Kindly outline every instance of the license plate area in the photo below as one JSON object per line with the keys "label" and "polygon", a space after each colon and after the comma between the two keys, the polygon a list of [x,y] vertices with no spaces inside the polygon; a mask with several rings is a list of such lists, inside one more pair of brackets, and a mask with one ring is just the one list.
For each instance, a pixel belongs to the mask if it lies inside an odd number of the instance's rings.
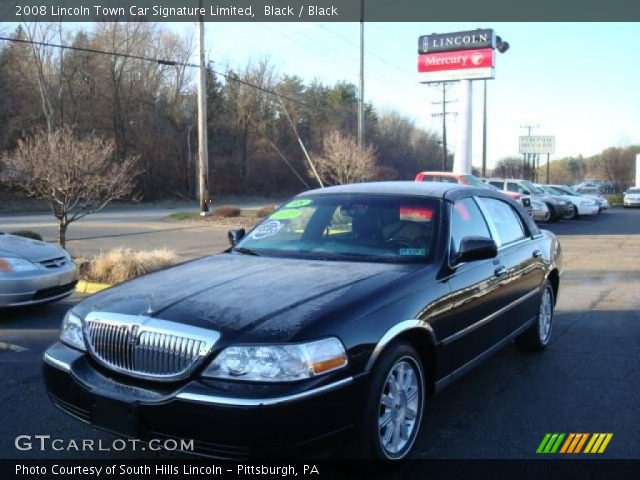
{"label": "license plate area", "polygon": [[136,438],[139,436],[140,426],[137,404],[130,402],[126,402],[106,397],[94,397],[92,402],[91,423],[98,427],[130,437]]}

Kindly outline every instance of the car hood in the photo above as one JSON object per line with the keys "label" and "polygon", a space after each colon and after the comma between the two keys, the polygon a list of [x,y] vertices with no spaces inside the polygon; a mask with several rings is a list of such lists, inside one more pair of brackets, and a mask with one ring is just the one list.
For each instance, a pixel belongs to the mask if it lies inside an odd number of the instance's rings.
{"label": "car hood", "polygon": [[34,262],[39,262],[64,256],[67,254],[61,248],[55,245],[40,241],[13,235],[5,234],[0,234],[0,256],[6,256],[19,257]]}
{"label": "car hood", "polygon": [[111,312],[132,315],[145,315],[219,331],[227,341],[243,336],[243,341],[256,340],[287,341],[306,326],[331,312],[338,312],[404,275],[411,273],[420,266],[382,263],[346,262],[250,256],[224,253],[193,261],[123,283],[88,298],[75,307],[74,312],[83,317],[91,311]]}

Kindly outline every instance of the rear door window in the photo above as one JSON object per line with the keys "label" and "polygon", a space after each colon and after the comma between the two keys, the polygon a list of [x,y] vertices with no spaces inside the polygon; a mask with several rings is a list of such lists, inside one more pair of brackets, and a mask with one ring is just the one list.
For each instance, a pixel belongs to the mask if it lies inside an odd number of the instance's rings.
{"label": "rear door window", "polygon": [[491,238],[490,232],[487,224],[478,206],[472,198],[465,198],[455,202],[452,208],[451,225],[451,249],[452,259],[460,250],[460,246],[463,238],[471,236],[475,236]]}
{"label": "rear door window", "polygon": [[507,245],[523,239],[526,237],[525,229],[519,215],[516,212],[510,205],[503,201],[497,199],[485,197],[479,197],[479,200],[489,215],[488,221],[493,222],[495,229],[499,238],[495,239],[498,246]]}

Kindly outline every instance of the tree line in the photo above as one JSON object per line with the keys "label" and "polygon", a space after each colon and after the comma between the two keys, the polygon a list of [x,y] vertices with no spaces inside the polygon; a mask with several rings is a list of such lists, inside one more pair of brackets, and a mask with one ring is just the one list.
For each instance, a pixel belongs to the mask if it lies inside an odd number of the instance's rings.
{"label": "tree line", "polygon": [[[16,152],[19,144],[41,132],[66,132],[80,140],[95,139],[113,143],[108,161],[116,166],[134,157],[138,163],[132,191],[140,198],[151,201],[166,198],[194,198],[196,189],[197,114],[196,69],[188,65],[194,49],[191,37],[179,35],[156,23],[97,23],[88,30],[69,31],[60,23],[24,23],[11,36],[26,43],[0,42],[0,150],[7,157]],[[366,146],[359,150],[353,141],[357,128],[358,88],[349,81],[328,85],[317,80],[306,82],[296,75],[280,75],[268,58],[242,66],[225,66],[212,62],[207,67],[207,87],[210,188],[214,197],[221,194],[265,195],[286,195],[319,186],[318,175],[328,184],[351,180],[388,179],[412,179],[418,170],[437,169],[442,163],[442,148],[437,134],[418,128],[412,120],[394,111],[381,111],[368,102],[365,109]],[[60,44],[94,51],[67,50],[33,43]],[[348,159],[359,163],[358,168],[344,170],[338,163]],[[314,173],[300,142],[318,167]],[[115,56],[98,54],[95,50],[121,53]]]}
{"label": "tree line", "polygon": [[[582,155],[566,157],[551,161],[549,168],[550,184],[557,184],[574,185],[586,179],[601,180],[609,183],[613,192],[621,192],[635,183],[635,173],[636,155],[640,154],[640,145],[632,145],[623,147],[608,147],[598,154],[588,157],[583,157]],[[538,169],[531,168],[530,164],[526,164],[522,157],[506,157],[497,162],[493,172],[495,176],[510,178],[537,178],[542,184],[546,179],[546,162],[542,161]]]}

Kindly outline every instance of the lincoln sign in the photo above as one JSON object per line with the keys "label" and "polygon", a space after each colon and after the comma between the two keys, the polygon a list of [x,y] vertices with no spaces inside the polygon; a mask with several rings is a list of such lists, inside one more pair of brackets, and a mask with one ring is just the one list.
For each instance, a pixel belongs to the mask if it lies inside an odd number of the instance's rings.
{"label": "lincoln sign", "polygon": [[449,81],[494,78],[495,56],[495,35],[492,29],[479,29],[470,31],[428,35],[419,37],[418,62],[418,81],[422,83],[444,82]]}
{"label": "lincoln sign", "polygon": [[478,30],[456,32],[441,34],[424,35],[419,37],[418,48],[418,54],[470,49],[495,48],[495,34],[493,30],[489,29],[476,29]]}

